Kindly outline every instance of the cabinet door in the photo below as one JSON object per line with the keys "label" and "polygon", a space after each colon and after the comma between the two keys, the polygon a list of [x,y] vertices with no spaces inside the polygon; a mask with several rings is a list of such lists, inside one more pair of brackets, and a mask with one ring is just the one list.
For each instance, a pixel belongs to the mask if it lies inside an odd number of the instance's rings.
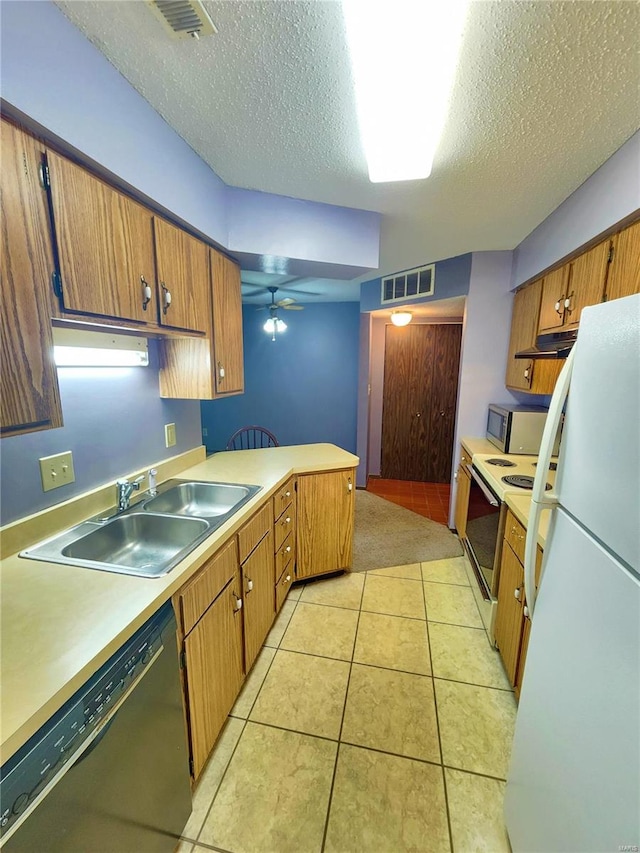
{"label": "cabinet door", "polygon": [[538,328],[540,332],[556,331],[563,325],[565,309],[564,304],[568,294],[568,284],[570,265],[566,264],[562,267],[547,274],[544,278]]}
{"label": "cabinet door", "polygon": [[533,346],[536,340],[543,284],[541,279],[517,291],[514,297],[508,360],[507,364],[506,387],[529,391],[531,384],[531,361],[515,358],[515,353]]}
{"label": "cabinet door", "polygon": [[[524,621],[522,601],[524,594],[524,572],[521,564],[505,540],[502,553],[501,568],[495,628],[495,639],[511,684],[515,684],[515,679]],[[517,590],[519,598],[514,595]]]}
{"label": "cabinet door", "polygon": [[[98,315],[157,324],[157,302],[155,296],[155,271],[151,214],[145,208],[110,187],[80,167],[50,151],[47,155],[50,175],[51,192],[62,282],[62,300],[65,311]],[[145,295],[145,287],[151,288],[151,302]]]}
{"label": "cabinet door", "polygon": [[519,697],[522,684],[531,628],[531,621],[529,617],[524,617],[523,630],[520,653],[517,668],[514,686],[514,691],[517,698]]}
{"label": "cabinet door", "polygon": [[2,368],[0,372],[0,430],[5,434],[62,426],[57,374],[53,358],[50,282],[54,269],[45,194],[39,183],[40,153],[34,140],[3,120],[1,127],[2,168],[0,188],[0,209],[2,236],[0,256],[0,280],[2,304],[0,314]]}
{"label": "cabinet door", "polygon": [[275,618],[273,533],[269,531],[242,566],[242,578],[244,594],[244,628],[245,650],[245,669],[249,671]]}
{"label": "cabinet door", "polygon": [[296,574],[297,578],[322,574],[350,567],[352,562],[353,526],[355,493],[354,488],[354,470],[348,470],[298,476],[297,515],[296,527],[297,533],[297,561]]}
{"label": "cabinet door", "polygon": [[184,640],[189,725],[194,778],[198,777],[208,757],[227,716],[239,692],[243,679],[242,636],[242,609],[237,609],[240,592],[240,580],[237,572],[236,577],[224,589]]}
{"label": "cabinet door", "polygon": [[215,359],[214,369],[216,395],[244,393],[242,312],[240,270],[238,266],[219,252],[211,250],[211,271],[213,302],[213,336]]}
{"label": "cabinet door", "polygon": [[606,289],[606,297],[607,301],[635,294],[640,292],[640,220],[613,237],[613,258],[609,268]]}
{"label": "cabinet door", "polygon": [[611,241],[607,239],[571,262],[571,272],[567,299],[568,304],[565,310],[564,324],[567,329],[578,326],[582,309],[590,305],[598,304],[603,301]]}
{"label": "cabinet door", "polygon": [[209,248],[202,242],[162,219],[154,217],[155,244],[160,308],[159,318],[162,325],[211,334],[211,315],[209,261]]}
{"label": "cabinet door", "polygon": [[455,510],[454,517],[456,529],[459,537],[464,538],[466,531],[466,526],[471,483],[471,478],[465,467],[461,464],[458,468],[457,473],[457,488]]}

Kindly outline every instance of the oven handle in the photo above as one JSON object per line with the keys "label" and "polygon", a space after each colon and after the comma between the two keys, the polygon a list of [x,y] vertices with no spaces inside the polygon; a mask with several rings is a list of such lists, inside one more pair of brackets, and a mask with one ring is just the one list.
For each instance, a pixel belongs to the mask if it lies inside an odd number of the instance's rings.
{"label": "oven handle", "polygon": [[470,475],[479,486],[488,502],[493,506],[498,507],[500,502],[472,466],[468,466],[467,469]]}

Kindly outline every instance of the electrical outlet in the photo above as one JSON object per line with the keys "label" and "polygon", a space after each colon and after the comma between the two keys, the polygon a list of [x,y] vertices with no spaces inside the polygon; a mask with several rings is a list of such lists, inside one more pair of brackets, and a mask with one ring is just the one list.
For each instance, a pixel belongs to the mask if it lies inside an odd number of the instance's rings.
{"label": "electrical outlet", "polygon": [[166,447],[171,447],[176,445],[176,428],[175,423],[165,424],[165,443]]}
{"label": "electrical outlet", "polygon": [[75,476],[71,451],[40,458],[39,460],[43,491],[47,491],[75,482]]}
{"label": "electrical outlet", "polygon": [[208,429],[205,427],[203,427],[202,430],[202,436],[204,437],[208,437]]}

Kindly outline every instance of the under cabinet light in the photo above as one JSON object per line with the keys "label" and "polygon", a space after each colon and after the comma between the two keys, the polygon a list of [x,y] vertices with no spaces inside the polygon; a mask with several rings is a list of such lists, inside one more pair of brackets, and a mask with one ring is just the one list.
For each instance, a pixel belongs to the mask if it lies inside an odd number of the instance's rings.
{"label": "under cabinet light", "polygon": [[119,367],[148,366],[149,360],[147,339],[141,337],[115,334],[70,328],[54,327],[53,332],[55,362],[58,367]]}
{"label": "under cabinet light", "polygon": [[373,4],[368,0],[343,0],[342,7],[354,81],[356,105],[361,138],[371,182],[384,182],[423,179],[430,175],[433,161],[446,120],[468,8],[468,0],[397,0]]}

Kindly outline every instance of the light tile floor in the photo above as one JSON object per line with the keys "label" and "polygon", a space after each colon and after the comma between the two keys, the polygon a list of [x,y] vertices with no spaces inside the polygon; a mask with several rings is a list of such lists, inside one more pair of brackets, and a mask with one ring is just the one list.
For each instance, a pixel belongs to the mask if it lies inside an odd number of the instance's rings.
{"label": "light tile floor", "polygon": [[502,804],[516,705],[498,655],[488,644],[461,558],[350,574],[293,588],[244,686],[194,794],[194,808],[178,853],[201,853],[210,849],[235,853],[363,853],[510,851],[502,820]]}

